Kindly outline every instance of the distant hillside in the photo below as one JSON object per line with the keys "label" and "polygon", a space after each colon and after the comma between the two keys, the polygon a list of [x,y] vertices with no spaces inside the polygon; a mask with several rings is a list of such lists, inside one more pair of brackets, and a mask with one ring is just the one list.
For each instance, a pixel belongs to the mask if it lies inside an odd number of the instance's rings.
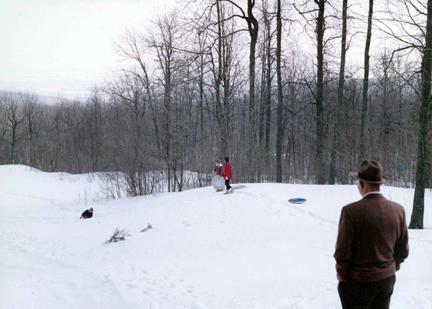
{"label": "distant hillside", "polygon": [[72,100],[70,99],[58,96],[47,96],[41,95],[36,92],[13,91],[4,90],[0,90],[0,96],[10,96],[14,97],[14,96],[18,97],[24,94],[34,94],[38,97],[38,102],[42,104],[53,105],[57,104],[61,102],[72,102]]}

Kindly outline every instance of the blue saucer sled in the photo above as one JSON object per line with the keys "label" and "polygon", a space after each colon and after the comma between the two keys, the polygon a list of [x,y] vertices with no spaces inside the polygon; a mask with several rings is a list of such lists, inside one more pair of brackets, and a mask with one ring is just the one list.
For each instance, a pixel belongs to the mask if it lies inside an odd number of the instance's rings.
{"label": "blue saucer sled", "polygon": [[304,198],[292,198],[288,200],[289,203],[296,204],[302,204],[306,202],[306,199]]}

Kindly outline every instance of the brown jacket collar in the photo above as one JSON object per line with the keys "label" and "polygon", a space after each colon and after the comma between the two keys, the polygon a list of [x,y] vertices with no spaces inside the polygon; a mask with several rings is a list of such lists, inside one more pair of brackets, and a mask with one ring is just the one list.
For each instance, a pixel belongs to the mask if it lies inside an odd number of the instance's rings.
{"label": "brown jacket collar", "polygon": [[377,192],[375,193],[376,192],[365,195],[362,199],[377,198],[384,198],[384,197],[381,192]]}

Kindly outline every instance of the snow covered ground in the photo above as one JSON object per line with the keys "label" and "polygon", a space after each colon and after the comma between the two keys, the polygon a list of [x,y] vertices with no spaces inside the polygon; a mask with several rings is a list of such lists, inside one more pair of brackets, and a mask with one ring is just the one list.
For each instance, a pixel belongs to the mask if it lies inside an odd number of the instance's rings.
{"label": "snow covered ground", "polygon": [[[0,309],[138,308],[164,309],[245,308],[296,308],[313,309],[340,308],[334,265],[333,253],[340,210],[343,205],[359,198],[355,186],[335,186],[268,184],[249,184],[230,195],[218,194],[210,187],[179,193],[106,201],[99,192],[100,183],[89,175],[77,175],[44,173],[25,166],[0,166]],[[432,193],[428,191],[426,205],[426,230],[410,232],[410,255],[398,274],[392,305],[393,309],[432,309]],[[385,196],[402,204],[410,217],[413,190],[399,188],[383,187]],[[125,229],[131,234],[123,242],[104,244],[117,227]],[[89,207],[95,208],[95,217],[89,220],[79,220],[80,212]],[[289,205],[286,199],[299,196],[307,198],[307,203],[302,205]],[[154,227],[150,231],[141,233],[148,223]]]}

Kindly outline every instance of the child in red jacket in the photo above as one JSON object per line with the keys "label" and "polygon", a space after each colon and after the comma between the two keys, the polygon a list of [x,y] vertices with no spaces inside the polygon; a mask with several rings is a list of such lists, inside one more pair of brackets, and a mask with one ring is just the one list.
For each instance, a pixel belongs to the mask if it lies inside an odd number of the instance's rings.
{"label": "child in red jacket", "polygon": [[214,171],[217,176],[223,177],[223,169],[222,164],[220,160],[216,160],[215,162],[215,166]]}
{"label": "child in red jacket", "polygon": [[228,157],[225,157],[225,163],[223,167],[223,176],[225,180],[226,190],[227,190],[226,193],[231,192],[232,192],[232,188],[230,185],[230,181],[232,180],[233,176],[232,170],[232,166],[230,162]]}
{"label": "child in red jacket", "polygon": [[215,162],[214,175],[212,178],[211,182],[212,186],[216,189],[216,193],[217,192],[223,191],[224,184],[223,171],[223,166],[220,160],[216,160]]}

